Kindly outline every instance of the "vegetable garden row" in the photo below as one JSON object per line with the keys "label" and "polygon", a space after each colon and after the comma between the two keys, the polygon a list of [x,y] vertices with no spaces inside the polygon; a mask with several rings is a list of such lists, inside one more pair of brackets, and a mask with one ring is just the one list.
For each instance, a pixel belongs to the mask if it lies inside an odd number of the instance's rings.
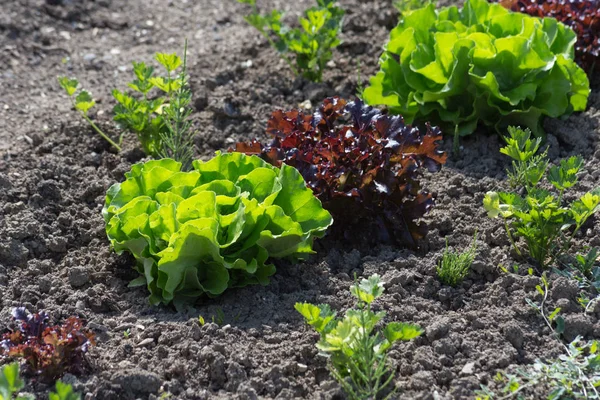
{"label": "vegetable garden row", "polygon": [[[314,109],[273,110],[265,128],[270,140],[239,141],[205,161],[196,159],[193,99],[188,73],[188,42],[182,55],[157,53],[158,72],[150,63],[133,62],[133,78],[126,89],[113,89],[113,117],[120,131],[109,131],[95,118],[95,98],[72,77],[61,76],[57,80],[83,119],[118,155],[129,136],[136,136],[147,159],[132,166],[123,179],[108,188],[101,212],[110,247],[138,272],[128,287],[147,287],[149,304],[185,313],[204,300],[218,302],[221,295],[251,285],[269,285],[277,270],[310,260],[322,240],[329,239],[347,243],[382,244],[419,251],[429,229],[424,220],[436,205],[436,192],[421,181],[426,174],[440,172],[448,159],[460,159],[466,136],[502,137],[499,152],[510,162],[504,187],[488,187],[480,208],[504,230],[513,257],[529,267],[526,271],[502,267],[500,273],[540,277],[536,300],[527,301],[562,353],[555,359],[539,360],[514,372],[498,371],[498,377],[470,395],[479,399],[526,398],[572,399],[600,398],[600,359],[597,342],[588,336],[567,340],[561,307],[548,308],[547,298],[557,276],[576,282],[578,304],[584,312],[598,313],[600,305],[600,249],[575,247],[575,242],[595,223],[600,205],[600,187],[575,195],[586,160],[580,154],[556,161],[548,155],[544,120],[564,118],[587,109],[591,78],[600,55],[600,3],[596,0],[506,0],[497,4],[482,0],[468,0],[460,7],[406,0],[395,3],[401,15],[379,59],[379,72],[357,88],[355,100],[329,96]],[[319,334],[316,346],[347,399],[406,398],[396,380],[399,368],[389,359],[400,343],[421,339],[428,327],[390,317],[378,302],[387,286],[380,274],[355,276],[349,289],[355,305],[338,311],[334,305],[296,302],[297,315]],[[0,400],[35,397],[23,392],[24,380],[50,385],[50,400],[73,400],[83,398],[61,377],[91,374],[90,351],[100,340],[78,315],[53,325],[54,317],[43,311],[16,307],[0,342]],[[337,0],[319,0],[292,26],[286,26],[281,11],[262,12],[254,0],[237,0],[248,8],[245,20],[258,31],[297,77],[321,83],[339,45],[345,12]],[[476,228],[471,245],[459,250],[446,247],[436,266],[436,278],[443,287],[459,288],[473,271],[480,234]],[[201,315],[196,323],[203,327],[207,322]],[[173,395],[163,389],[161,399]]]}

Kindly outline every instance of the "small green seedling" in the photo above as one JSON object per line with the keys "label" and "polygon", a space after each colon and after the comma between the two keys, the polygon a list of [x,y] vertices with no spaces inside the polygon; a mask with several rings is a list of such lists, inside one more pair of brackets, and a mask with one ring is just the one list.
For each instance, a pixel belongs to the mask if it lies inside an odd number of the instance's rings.
{"label": "small green seedling", "polygon": [[89,92],[85,90],[78,90],[79,83],[77,79],[62,76],[57,78],[60,85],[65,91],[71,100],[75,109],[79,111],[82,116],[99,135],[118,151],[121,151],[121,146],[122,134],[118,143],[115,142],[102,131],[90,118],[88,114],[89,110],[96,104]]}
{"label": "small green seedling", "polygon": [[123,332],[123,335],[125,339],[129,339],[131,335],[131,329],[129,328],[127,329]]}
{"label": "small green seedling", "polygon": [[351,286],[350,291],[357,300],[356,308],[347,310],[343,318],[336,318],[336,314],[327,304],[315,305],[307,303],[296,303],[295,308],[321,336],[317,348],[329,358],[329,366],[332,374],[352,400],[361,400],[374,399],[385,391],[392,392],[387,398],[391,397],[393,393],[389,386],[394,378],[394,373],[387,361],[387,353],[395,341],[408,341],[421,335],[424,331],[417,325],[399,322],[388,323],[380,332],[375,326],[384,319],[386,312],[373,312],[371,308],[372,303],[383,294],[384,288],[379,276],[376,274],[367,279],[363,279]]}
{"label": "small green seedling", "polygon": [[[35,400],[35,396],[28,394],[24,394],[18,393],[24,388],[24,381],[20,378],[19,371],[19,362],[14,362],[0,367],[0,400]],[[55,392],[50,392],[48,396],[48,400],[81,400],[81,396],[73,391],[71,384],[66,384],[58,380],[55,386]]]}
{"label": "small green seedling", "polygon": [[[338,37],[341,28],[344,10],[336,5],[336,0],[317,0],[317,6],[306,10],[305,15],[299,19],[300,28],[291,28],[282,24],[283,13],[275,9],[269,14],[261,14],[256,5],[256,0],[238,0],[238,2],[250,5],[253,11],[244,19],[251,25],[257,29],[279,53],[295,74],[315,82],[321,82],[326,65],[332,59],[332,49],[336,47],[341,43]],[[295,55],[295,65],[288,56],[289,52]]]}
{"label": "small green seedling", "polygon": [[[545,267],[569,250],[574,237],[584,224],[600,207],[600,187],[591,192],[586,193],[579,199],[566,206],[564,204],[565,192],[577,183],[577,175],[583,164],[583,159],[579,156],[560,161],[560,165],[548,167],[547,155],[544,151],[541,158],[534,155],[539,148],[539,140],[530,140],[531,131],[509,127],[510,136],[507,140],[507,145],[500,150],[514,159],[512,171],[508,171],[511,183],[524,186],[524,196],[516,192],[488,192],[482,202],[490,218],[502,217],[508,237],[518,255],[522,254],[514,238],[521,237],[525,240],[529,254],[540,266]],[[549,183],[554,187],[556,194],[539,186],[545,174]]]}
{"label": "small green seedling", "polygon": [[442,257],[436,269],[438,277],[442,283],[454,287],[460,284],[468,274],[472,264],[477,254],[476,243],[477,231],[474,236],[472,244],[469,249],[463,252],[454,252],[449,250],[448,246],[448,242],[446,239],[446,247]]}

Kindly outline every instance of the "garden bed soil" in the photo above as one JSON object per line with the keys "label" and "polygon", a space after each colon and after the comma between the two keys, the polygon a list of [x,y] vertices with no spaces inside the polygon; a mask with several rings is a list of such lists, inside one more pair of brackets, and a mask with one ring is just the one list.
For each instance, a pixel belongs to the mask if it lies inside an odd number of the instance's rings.
{"label": "garden bed soil", "polygon": [[[535,289],[541,279],[525,274],[530,265],[513,257],[500,222],[488,218],[481,204],[486,191],[506,187],[507,158],[499,154],[500,138],[480,131],[462,141],[461,156],[451,157],[440,173],[424,175],[423,186],[437,193],[437,206],[426,218],[431,230],[417,251],[386,245],[356,247],[331,237],[318,241],[314,257],[298,265],[279,261],[271,285],[230,290],[216,299],[205,299],[185,313],[148,304],[146,289],[126,287],[135,276],[132,257],[116,255],[109,247],[100,213],[106,189],[144,157],[131,136],[125,139],[125,150],[117,155],[73,110],[54,79],[63,74],[76,76],[98,101],[94,119],[111,134],[117,133],[110,119],[113,87],[122,88],[132,75],[130,61],[150,61],[156,51],[182,51],[184,39],[189,39],[189,70],[194,98],[199,156],[204,159],[242,139],[263,138],[266,120],[274,109],[294,107],[308,99],[315,105],[328,95],[353,96],[359,81],[376,72],[379,52],[397,18],[390,1],[340,1],[347,11],[342,44],[337,50],[321,85],[295,78],[259,34],[242,20],[246,7],[233,1],[102,0],[77,2],[66,0],[13,0],[4,4],[0,20],[0,201],[0,327],[11,326],[11,308],[24,304],[31,311],[46,309],[56,321],[77,313],[97,335],[97,345],[90,350],[88,374],[64,377],[87,399],[157,399],[166,393],[177,399],[344,399],[341,390],[328,374],[325,360],[314,347],[318,337],[293,309],[295,302],[327,303],[341,311],[354,304],[348,290],[355,276],[382,275],[387,290],[375,307],[387,311],[389,320],[420,323],[426,333],[414,341],[395,345],[389,356],[397,372],[398,399],[472,399],[480,384],[489,384],[499,370],[532,363],[537,358],[557,357],[562,351],[537,312],[526,304],[525,298],[538,299]],[[600,84],[595,77],[588,110],[564,120],[546,121],[551,160],[581,153],[587,162],[574,196],[600,185]],[[562,278],[553,280],[549,307],[560,306],[565,318],[565,337],[600,338],[600,306],[586,314],[576,301],[577,284]],[[479,254],[468,277],[458,289],[444,286],[436,279],[435,267],[447,243],[458,250],[468,247],[477,230]],[[576,239],[576,248],[600,244],[600,225],[594,217]],[[266,7],[280,7],[293,18],[312,1],[264,1]],[[51,387],[28,378],[26,389],[44,399]],[[504,273],[499,269],[519,264],[521,275]],[[443,146],[450,151],[452,139],[447,137]]]}

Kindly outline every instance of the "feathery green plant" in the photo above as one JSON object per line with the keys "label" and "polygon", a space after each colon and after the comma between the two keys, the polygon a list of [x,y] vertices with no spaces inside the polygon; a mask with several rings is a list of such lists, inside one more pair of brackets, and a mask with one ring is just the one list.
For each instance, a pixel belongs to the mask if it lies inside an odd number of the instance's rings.
{"label": "feathery green plant", "polygon": [[463,252],[454,252],[449,250],[447,238],[446,241],[446,247],[442,257],[436,269],[438,277],[442,283],[455,287],[460,284],[468,274],[472,264],[477,254],[477,245],[476,247],[477,231],[474,236],[473,241],[469,249]]}

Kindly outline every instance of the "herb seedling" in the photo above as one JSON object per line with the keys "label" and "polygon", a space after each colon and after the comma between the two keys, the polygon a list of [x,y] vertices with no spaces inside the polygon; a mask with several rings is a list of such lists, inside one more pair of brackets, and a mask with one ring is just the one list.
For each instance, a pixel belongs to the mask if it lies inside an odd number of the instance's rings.
{"label": "herb seedling", "polygon": [[[0,367],[0,400],[12,400],[13,398],[17,400],[35,400],[35,396],[28,394],[23,394],[19,392],[24,388],[24,383],[19,374],[19,365],[17,361]],[[49,400],[80,400],[81,396],[73,392],[72,385],[63,383],[60,380],[56,382],[55,388],[56,392],[50,392],[48,396]]]}
{"label": "herb seedling", "polygon": [[381,332],[374,328],[385,316],[385,312],[373,312],[371,308],[372,303],[383,294],[384,288],[379,276],[375,274],[367,279],[363,279],[351,286],[350,291],[357,300],[356,308],[347,310],[343,318],[336,318],[336,314],[327,304],[315,305],[307,303],[296,303],[295,308],[321,336],[316,348],[329,357],[329,366],[332,374],[352,400],[376,399],[379,394],[390,390],[389,386],[394,378],[394,373],[387,361],[387,353],[395,341],[408,341],[421,335],[423,331],[418,325],[398,322],[388,323]]}
{"label": "herb seedling", "polygon": [[[252,12],[244,19],[251,25],[257,29],[268,41],[271,46],[278,51],[295,75],[301,75],[310,81],[320,82],[327,63],[332,59],[332,49],[340,44],[338,37],[341,30],[342,21],[344,10],[336,5],[336,0],[317,0],[317,6],[306,10],[305,15],[299,19],[300,28],[291,28],[282,24],[283,13],[275,9],[269,14],[261,14],[256,5],[256,0],[237,0],[241,3],[252,6]],[[295,55],[295,65],[288,56],[289,52]]]}
{"label": "herb seedling", "polygon": [[438,277],[442,283],[451,286],[456,286],[460,284],[468,274],[472,264],[477,254],[476,244],[477,234],[476,232],[471,245],[470,248],[463,252],[454,252],[449,250],[448,246],[448,242],[446,239],[446,247],[441,260],[440,260],[436,269]]}
{"label": "herb seedling", "polygon": [[[567,206],[563,205],[565,192],[577,183],[577,175],[583,164],[583,160],[580,156],[562,160],[559,165],[547,169],[548,163],[544,152],[542,159],[534,156],[539,147],[538,141],[530,141],[530,131],[511,127],[507,145],[500,151],[514,159],[513,170],[508,172],[515,184],[523,184],[525,196],[512,192],[488,192],[485,196],[483,204],[490,217],[495,219],[499,216],[504,219],[506,232],[517,254],[522,255],[514,239],[520,237],[525,240],[529,254],[540,266],[545,267],[570,249],[572,240],[583,225],[600,207],[600,188],[585,194],[579,199]],[[555,189],[557,195],[538,186],[544,176]]]}
{"label": "herb seedling", "polygon": [[96,104],[91,95],[87,90],[81,90],[77,91],[79,83],[77,79],[62,76],[57,78],[60,85],[65,91],[71,100],[75,109],[80,112],[81,116],[85,119],[96,132],[118,151],[122,150],[121,149],[122,134],[117,143],[115,142],[98,127],[91,119],[88,114],[89,110]]}
{"label": "herb seedling", "polygon": [[[537,359],[532,366],[518,369],[512,374],[498,373],[495,380],[503,385],[502,394],[498,395],[485,386],[481,386],[481,390],[477,391],[477,400],[509,399],[514,398],[520,399],[533,398],[525,395],[539,386],[550,389],[545,398],[549,400],[568,399],[600,399],[600,395],[597,388],[600,387],[600,354],[598,354],[598,341],[593,341],[581,343],[581,338],[577,337],[571,343],[563,344],[565,354],[550,363]],[[549,315],[546,307],[549,285],[544,273],[541,278],[542,284],[535,287],[542,298],[541,303],[536,303],[529,299],[525,299],[529,305],[539,312],[546,324],[559,341],[564,328],[564,321],[559,314],[562,309],[556,308]]]}
{"label": "herb seedling", "polygon": [[83,326],[83,322],[78,317],[69,317],[63,324],[53,326],[48,323],[49,317],[44,311],[32,315],[23,307],[18,307],[13,310],[12,314],[14,319],[18,324],[17,329],[4,334],[0,339],[0,359],[24,359],[26,368],[24,372],[31,376],[38,376],[47,381],[53,381],[60,377],[67,372],[75,374],[83,372],[85,361],[84,356],[90,346],[95,344],[94,334]]}

